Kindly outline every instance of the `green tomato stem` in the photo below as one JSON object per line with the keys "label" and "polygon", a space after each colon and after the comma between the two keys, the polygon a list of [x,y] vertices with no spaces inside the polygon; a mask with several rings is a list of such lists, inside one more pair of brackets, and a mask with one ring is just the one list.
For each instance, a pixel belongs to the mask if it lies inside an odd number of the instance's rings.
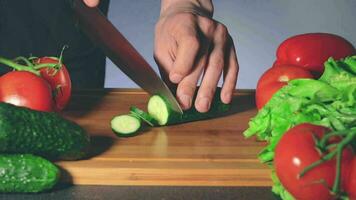
{"label": "green tomato stem", "polygon": [[328,145],[325,147],[327,151],[331,151],[331,150],[336,148],[338,144],[335,143],[333,144]]}
{"label": "green tomato stem", "polygon": [[42,64],[35,65],[33,68],[37,70],[41,69],[42,68],[48,68],[46,67],[54,68],[59,64],[57,63],[40,63]]}
{"label": "green tomato stem", "polygon": [[299,174],[299,177],[302,177],[308,172],[314,168],[322,164],[327,161],[331,160],[336,154],[337,152],[335,151],[333,151],[329,153],[321,158],[320,160],[316,161],[303,169]]}
{"label": "green tomato stem", "polygon": [[1,63],[10,67],[18,71],[25,71],[33,73],[39,76],[40,74],[40,72],[36,70],[31,67],[25,66],[17,63],[11,60],[7,59],[3,57],[0,57],[0,63]]}
{"label": "green tomato stem", "polygon": [[325,148],[327,145],[328,140],[332,137],[337,136],[344,136],[348,134],[345,130],[341,130],[343,131],[337,131],[331,132],[327,134],[324,135],[320,141],[319,146],[324,149],[325,149]]}
{"label": "green tomato stem", "polygon": [[[329,149],[329,148],[336,147],[336,150],[332,151],[324,156],[319,160],[311,164],[303,169],[299,175],[299,177],[303,177],[307,172],[320,165],[332,159],[336,156],[336,170],[335,179],[331,191],[334,195],[338,196],[341,192],[340,188],[341,178],[341,171],[342,157],[343,151],[356,137],[356,128],[354,128],[347,131],[343,130],[345,131],[332,132],[325,135],[324,136],[321,140],[319,144],[320,145],[325,147]],[[338,136],[345,137],[339,143],[326,146],[327,141],[334,136]]]}
{"label": "green tomato stem", "polygon": [[14,59],[14,61],[18,63],[19,61],[23,61],[26,65],[33,68],[33,64],[29,61],[30,60],[24,57],[21,56]]}
{"label": "green tomato stem", "polygon": [[343,149],[353,141],[356,136],[356,131],[354,131],[350,133],[338,144],[336,152],[337,152],[336,163],[337,164],[336,169],[336,174],[334,184],[332,190],[334,194],[338,194],[340,191],[341,173],[341,165]]}

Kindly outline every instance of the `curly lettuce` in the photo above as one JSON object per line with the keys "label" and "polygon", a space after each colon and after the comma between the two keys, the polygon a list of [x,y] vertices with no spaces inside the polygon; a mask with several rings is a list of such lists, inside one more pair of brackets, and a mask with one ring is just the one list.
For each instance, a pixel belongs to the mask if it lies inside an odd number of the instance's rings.
{"label": "curly lettuce", "polygon": [[[323,74],[318,80],[310,79],[298,79],[290,81],[287,85],[274,94],[270,101],[259,111],[255,117],[250,120],[249,127],[244,133],[245,137],[256,136],[258,139],[267,141],[268,145],[259,153],[259,159],[273,168],[273,161],[275,148],[283,134],[289,129],[294,126],[301,123],[310,123],[325,126],[335,130],[344,130],[356,126],[356,56],[353,56],[337,61],[331,58],[325,63],[325,69]],[[273,192],[288,200],[293,198],[282,186],[274,172],[272,172],[272,179],[274,183]],[[356,150],[356,141],[352,145]]]}

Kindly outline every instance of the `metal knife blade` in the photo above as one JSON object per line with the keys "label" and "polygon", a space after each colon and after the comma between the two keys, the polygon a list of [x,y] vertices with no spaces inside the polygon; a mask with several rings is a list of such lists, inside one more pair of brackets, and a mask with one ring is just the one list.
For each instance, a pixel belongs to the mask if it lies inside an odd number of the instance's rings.
{"label": "metal knife blade", "polygon": [[89,38],[102,49],[108,58],[140,87],[152,95],[155,94],[159,94],[165,96],[171,105],[173,110],[180,113],[183,113],[182,109],[174,96],[168,87],[147,62],[129,42],[101,12],[98,8],[91,8],[85,5],[82,0],[74,0],[72,6],[80,27]]}

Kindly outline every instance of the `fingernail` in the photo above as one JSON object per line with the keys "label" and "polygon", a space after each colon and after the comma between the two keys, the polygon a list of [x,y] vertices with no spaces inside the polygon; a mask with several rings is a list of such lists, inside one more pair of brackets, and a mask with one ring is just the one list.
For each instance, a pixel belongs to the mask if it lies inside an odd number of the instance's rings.
{"label": "fingernail", "polygon": [[182,80],[183,76],[179,74],[175,73],[176,74],[172,74],[170,77],[170,80],[174,83],[178,83]]}
{"label": "fingernail", "polygon": [[210,100],[208,98],[204,97],[202,98],[200,98],[198,102],[199,108],[200,106],[200,111],[205,112],[209,110],[210,106]]}
{"label": "fingernail", "polygon": [[184,94],[179,97],[180,102],[182,105],[184,109],[189,109],[191,107],[192,99],[190,96],[186,95],[185,96]]}
{"label": "fingernail", "polygon": [[230,93],[226,93],[222,96],[225,97],[223,99],[223,103],[227,104],[231,102],[232,97]]}

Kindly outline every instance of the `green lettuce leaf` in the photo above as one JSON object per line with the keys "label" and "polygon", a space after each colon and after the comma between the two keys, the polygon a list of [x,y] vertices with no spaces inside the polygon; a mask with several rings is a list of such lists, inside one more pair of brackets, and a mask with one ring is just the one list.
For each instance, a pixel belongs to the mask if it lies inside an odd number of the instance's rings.
{"label": "green lettuce leaf", "polygon": [[[344,130],[356,126],[356,55],[345,59],[336,61],[331,58],[325,63],[325,69],[323,74],[319,80],[307,79],[298,79],[290,81],[287,85],[274,94],[270,101],[259,111],[255,117],[250,120],[248,129],[244,131],[245,137],[255,136],[260,140],[265,140],[269,144],[259,153],[259,158],[261,162],[266,163],[273,169],[274,150],[280,139],[287,130],[296,125],[302,123],[309,123],[326,126],[334,130]],[[281,196],[282,199],[292,199],[292,197],[283,187],[275,174],[272,174],[272,180],[274,181],[273,192]],[[352,145],[356,150],[356,141]]]}

